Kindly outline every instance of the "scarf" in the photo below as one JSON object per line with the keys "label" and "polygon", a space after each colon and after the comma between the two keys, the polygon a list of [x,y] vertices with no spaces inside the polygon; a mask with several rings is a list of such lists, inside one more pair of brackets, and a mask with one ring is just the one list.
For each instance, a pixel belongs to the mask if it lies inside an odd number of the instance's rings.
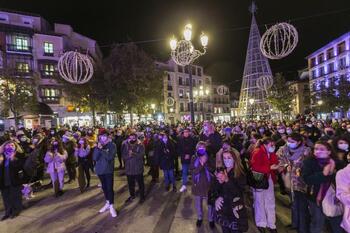
{"label": "scarf", "polygon": [[[318,206],[321,206],[323,200],[331,184],[331,181],[327,181],[329,182],[323,183],[320,186],[320,188],[316,198],[316,202]],[[329,163],[330,159],[331,158],[317,158],[317,160],[320,166],[323,168]]]}

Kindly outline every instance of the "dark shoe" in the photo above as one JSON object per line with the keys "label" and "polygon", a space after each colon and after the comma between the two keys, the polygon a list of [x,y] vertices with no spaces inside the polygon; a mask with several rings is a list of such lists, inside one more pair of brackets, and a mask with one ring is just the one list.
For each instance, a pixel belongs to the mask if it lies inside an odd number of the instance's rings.
{"label": "dark shoe", "polygon": [[203,220],[197,220],[196,225],[198,228],[201,227]]}
{"label": "dark shoe", "polygon": [[11,216],[7,215],[4,215],[1,219],[1,221],[3,221],[9,218]]}
{"label": "dark shoe", "polygon": [[11,214],[10,218],[12,219],[16,218],[19,214],[17,213],[13,214]]}
{"label": "dark shoe", "polygon": [[215,227],[215,223],[216,222],[213,221],[209,222],[209,225],[211,229],[214,229]]}
{"label": "dark shoe", "polygon": [[257,227],[259,232],[260,233],[265,233],[265,231],[266,233],[265,228],[261,227]]}
{"label": "dark shoe", "polygon": [[136,198],[134,196],[130,196],[125,202],[126,203],[130,203]]}
{"label": "dark shoe", "polygon": [[87,183],[86,188],[89,188],[90,187],[90,183]]}
{"label": "dark shoe", "polygon": [[145,202],[145,198],[140,198],[139,203],[139,204],[143,204]]}
{"label": "dark shoe", "polygon": [[176,186],[173,186],[173,187],[172,191],[175,192],[177,192],[177,190]]}
{"label": "dark shoe", "polygon": [[170,186],[168,184],[165,188],[166,191],[169,191],[170,190]]}
{"label": "dark shoe", "polygon": [[270,229],[269,227],[269,232],[272,233],[277,233],[277,229]]}

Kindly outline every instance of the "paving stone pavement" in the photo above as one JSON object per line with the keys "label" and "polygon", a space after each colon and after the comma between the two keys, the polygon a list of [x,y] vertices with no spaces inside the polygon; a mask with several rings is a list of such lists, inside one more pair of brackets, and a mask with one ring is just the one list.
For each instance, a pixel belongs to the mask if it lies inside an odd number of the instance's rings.
{"label": "paving stone pavement", "polygon": [[[87,233],[106,233],[110,232],[131,233],[188,233],[221,232],[220,229],[211,230],[205,221],[200,229],[195,226],[196,218],[196,214],[192,197],[190,191],[182,193],[165,192],[163,185],[160,183],[151,185],[149,176],[145,178],[147,196],[144,204],[138,205],[138,199],[127,205],[123,204],[129,195],[125,176],[120,176],[120,172],[117,172],[114,184],[115,192],[116,208],[118,212],[118,218],[113,218],[107,213],[99,214],[98,211],[104,203],[103,192],[97,187],[98,179],[94,175],[91,183],[92,187],[85,192],[81,194],[76,184],[67,184],[65,187],[65,194],[58,198],[53,197],[52,189],[48,189],[37,194],[35,200],[28,203],[29,206],[17,218],[0,222],[0,233],[68,233],[72,232]],[[249,225],[249,233],[256,233],[257,231],[251,215]],[[283,227],[284,223],[278,221],[278,228],[280,233],[288,232]],[[0,214],[3,215],[3,209]],[[282,214],[278,213],[277,217]],[[287,211],[284,215],[288,215]]]}

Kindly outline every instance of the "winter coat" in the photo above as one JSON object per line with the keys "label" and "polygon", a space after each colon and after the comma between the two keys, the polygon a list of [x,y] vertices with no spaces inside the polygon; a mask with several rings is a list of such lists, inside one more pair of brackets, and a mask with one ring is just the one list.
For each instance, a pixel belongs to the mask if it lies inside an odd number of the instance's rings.
{"label": "winter coat", "polygon": [[252,171],[262,173],[268,176],[271,175],[272,180],[276,183],[276,178],[275,171],[270,169],[271,165],[276,165],[279,163],[277,157],[278,156],[274,153],[268,153],[264,145],[254,149],[252,153],[250,163]]}
{"label": "winter coat", "polygon": [[88,145],[86,148],[80,147],[82,148],[77,148],[74,152],[74,154],[78,160],[78,164],[84,164],[82,163],[86,164],[89,163],[90,148]]}
{"label": "winter coat", "polygon": [[306,192],[307,186],[301,177],[301,168],[303,164],[303,161],[309,156],[311,151],[309,147],[302,145],[295,149],[291,149],[286,145],[278,149],[277,153],[280,167],[284,167],[285,168],[283,172],[285,175],[288,171],[286,170],[287,166],[291,166],[291,174],[290,176],[294,191]]}
{"label": "winter coat", "polygon": [[65,162],[68,156],[66,151],[64,150],[62,154],[58,153],[60,152],[55,153],[48,151],[45,155],[44,161],[47,163],[47,173],[54,173],[56,169],[57,172],[63,172],[67,169],[66,168]]}
{"label": "winter coat", "polygon": [[175,165],[176,152],[175,149],[174,144],[171,142],[173,141],[167,140],[169,141],[165,144],[163,141],[159,141],[156,145],[156,152],[155,150],[156,155],[159,159],[159,164],[161,169],[164,170],[170,170],[174,169]]}
{"label": "winter coat", "polygon": [[[16,154],[14,160],[10,160],[9,165],[9,174],[10,178],[11,186],[17,186],[22,185],[25,181],[25,176],[24,166],[26,159],[24,155],[25,154]],[[2,153],[0,156],[1,159],[4,159],[0,164],[0,189],[6,188],[5,187],[5,175],[5,157]]]}
{"label": "winter coat", "polygon": [[214,158],[216,154],[220,149],[222,146],[222,140],[220,135],[218,132],[214,132],[208,136],[208,135],[202,133],[200,136],[200,141],[203,141],[207,143],[207,151],[210,157]]}
{"label": "winter coat", "polygon": [[[127,140],[123,142],[122,147],[122,157],[124,161],[125,165],[125,169],[126,175],[138,175],[143,174],[144,168],[143,164],[143,160],[145,153],[145,149],[143,145],[139,140],[134,144],[129,143]],[[130,157],[129,151],[133,151]]]}
{"label": "winter coat", "polygon": [[[319,192],[321,184],[330,182],[334,184],[335,182],[335,173],[331,174],[332,175],[325,176],[323,173],[323,169],[317,160],[314,156],[310,156],[310,157],[305,159],[302,166],[301,173],[303,179],[306,184],[308,185],[307,190],[307,197],[314,202],[316,202],[316,198]],[[339,168],[339,161],[335,159],[336,169],[337,171]]]}
{"label": "winter coat", "polygon": [[116,145],[112,142],[110,141],[100,149],[96,146],[94,149],[93,155],[93,159],[95,162],[95,171],[97,175],[112,174],[113,174],[114,170],[114,162],[116,154]]}
{"label": "winter coat", "polygon": [[348,232],[350,232],[350,163],[349,165],[343,169],[339,171],[338,172],[336,176],[336,194],[338,199],[343,203],[344,209],[343,219],[342,224],[341,226]]}
{"label": "winter coat", "polygon": [[74,164],[78,161],[76,161],[76,157],[74,155],[74,149],[76,146],[76,145],[75,141],[69,140],[68,142],[63,144],[65,151],[66,149],[67,155],[66,164]]}
{"label": "winter coat", "polygon": [[213,175],[215,168],[215,164],[211,158],[208,158],[208,161],[202,166],[197,155],[193,157],[191,162],[190,169],[192,173],[192,183],[193,181],[192,189],[192,193],[193,195],[207,198],[208,197],[208,193],[213,181],[215,179]]}
{"label": "winter coat", "polygon": [[220,210],[215,212],[215,219],[219,225],[223,225],[226,220],[229,224],[234,223],[233,225],[237,226],[239,232],[244,232],[248,230],[248,217],[246,208],[244,202],[244,191],[246,183],[246,179],[244,175],[236,178],[234,176],[234,172],[232,169],[228,174],[229,181],[222,184],[220,184],[216,179],[212,186],[209,193],[209,204],[215,206],[215,202],[219,197],[223,197],[223,204]]}
{"label": "winter coat", "polygon": [[[190,136],[186,138],[182,136],[180,137],[179,137],[177,145],[177,152],[178,156],[180,156],[182,165],[183,164],[190,164],[192,156],[194,156],[196,148],[196,140],[192,137]],[[185,159],[185,155],[187,154],[191,156],[187,159]]]}

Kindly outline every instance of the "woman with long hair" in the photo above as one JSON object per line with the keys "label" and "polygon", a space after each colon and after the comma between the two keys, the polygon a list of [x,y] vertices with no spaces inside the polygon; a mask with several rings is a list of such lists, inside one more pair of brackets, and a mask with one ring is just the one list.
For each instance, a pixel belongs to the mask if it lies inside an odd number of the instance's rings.
{"label": "woman with long hair", "polygon": [[215,205],[216,221],[222,228],[223,233],[240,233],[248,230],[248,221],[247,212],[244,203],[244,191],[246,183],[246,180],[241,162],[240,155],[231,150],[223,152],[222,156],[223,166],[216,169],[216,180],[210,192],[210,202]]}
{"label": "woman with long hair", "polygon": [[256,147],[252,153],[250,162],[252,171],[259,174],[268,180],[268,189],[253,189],[255,221],[259,231],[264,233],[267,227],[271,233],[277,232],[276,227],[275,201],[274,188],[274,183],[276,182],[276,178],[275,171],[279,168],[278,163],[279,163],[277,157],[275,153],[275,142],[269,137],[265,137],[258,141]]}
{"label": "woman with long hair", "polygon": [[21,148],[16,142],[12,141],[6,141],[0,148],[0,186],[1,194],[3,201],[5,209],[5,215],[0,219],[3,220],[10,218],[14,218],[19,215],[22,209],[22,195],[21,191],[24,177],[25,176],[24,171],[25,158]]}
{"label": "woman with long hair", "polygon": [[[47,151],[44,159],[47,164],[47,171],[50,175],[53,186],[55,192],[55,196],[61,196],[63,193],[64,182],[64,178],[66,167],[65,162],[68,156],[66,150],[64,150],[62,143],[58,138],[52,137],[49,142]],[[55,182],[59,182],[58,189],[56,186]]]}
{"label": "woman with long hair", "polygon": [[[87,183],[86,182],[86,187],[83,188],[88,188],[90,185],[90,170],[89,172],[90,166],[90,161],[89,157],[90,153],[90,147],[86,138],[85,137],[81,137],[78,142],[77,146],[74,153],[78,160],[79,174],[82,170],[84,172]],[[80,173],[79,176],[81,175]]]}
{"label": "woman with long hair", "polygon": [[[326,217],[322,208],[322,204],[329,189],[332,188],[334,189],[336,172],[339,167],[339,163],[335,156],[331,146],[328,142],[323,141],[319,141],[315,143],[313,154],[304,160],[301,172],[303,179],[308,186],[307,192],[310,215],[311,216],[309,229],[310,233],[318,233],[322,232],[326,218],[328,219],[333,233],[339,233],[344,232],[340,226],[342,216]],[[335,205],[335,201],[331,202]]]}

